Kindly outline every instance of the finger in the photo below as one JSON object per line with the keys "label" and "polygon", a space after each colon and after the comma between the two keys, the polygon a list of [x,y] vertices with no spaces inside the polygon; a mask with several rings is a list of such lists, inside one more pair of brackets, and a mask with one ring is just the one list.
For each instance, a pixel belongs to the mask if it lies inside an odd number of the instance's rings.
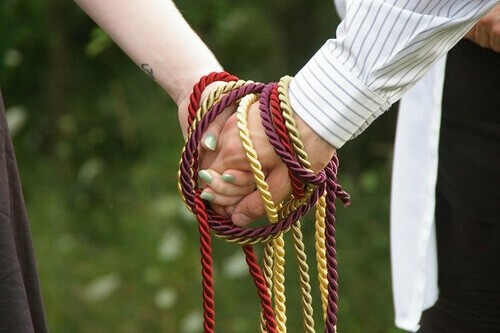
{"label": "finger", "polygon": [[235,205],[228,206],[224,206],[215,204],[210,204],[211,207],[213,211],[222,216],[229,219],[233,210],[234,210],[235,206]]}
{"label": "finger", "polygon": [[[265,208],[259,192],[258,191],[254,191],[239,202],[232,213],[231,216],[233,223],[242,227],[247,225],[256,219],[265,215]],[[266,180],[272,195],[273,202],[277,205],[291,194],[291,187],[286,166],[284,165],[280,165],[269,174]]]}
{"label": "finger", "polygon": [[[236,184],[236,179],[233,175],[224,173],[223,176],[212,170],[201,170],[198,174],[199,178],[203,180],[206,187],[210,188],[212,193],[216,196],[218,195],[231,196],[240,196],[242,197],[252,192],[255,187],[252,174],[247,172],[239,172],[234,169],[232,173],[240,174],[238,180],[239,184]],[[244,176],[245,180],[241,181]]]}
{"label": "finger", "polygon": [[244,197],[243,195],[235,196],[228,196],[217,193],[215,193],[209,188],[205,188],[200,195],[200,198],[209,202],[211,205],[230,206],[237,204]]}
{"label": "finger", "polygon": [[223,188],[228,186],[239,187],[243,187],[255,184],[255,178],[251,172],[231,169],[223,172],[222,174],[214,170],[210,169],[203,169],[198,172],[199,178],[209,184],[211,188],[217,191],[223,192]]}
{"label": "finger", "polygon": [[227,183],[238,186],[246,186],[250,185],[254,186],[255,184],[255,179],[252,173],[248,171],[244,171],[232,169],[231,169],[224,171],[221,176],[221,179],[226,183]]}
{"label": "finger", "polygon": [[235,106],[231,105],[225,109],[222,113],[218,115],[215,119],[208,127],[205,133],[202,138],[201,143],[202,147],[211,151],[215,151],[217,147],[218,137],[224,125],[229,117],[233,114],[235,110]]}

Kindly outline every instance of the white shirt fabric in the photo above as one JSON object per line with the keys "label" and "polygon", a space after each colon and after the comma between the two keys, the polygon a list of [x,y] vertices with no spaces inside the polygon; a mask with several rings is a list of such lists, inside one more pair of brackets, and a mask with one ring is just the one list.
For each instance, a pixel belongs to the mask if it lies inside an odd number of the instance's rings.
{"label": "white shirt fabric", "polygon": [[406,92],[400,103],[394,157],[391,202],[391,252],[392,278],[396,326],[409,331],[418,331],[421,312],[434,304],[438,297],[437,278],[437,261],[434,222],[434,193],[437,174],[437,158],[442,92],[445,64],[444,54],[458,42],[474,23],[499,1],[466,1],[444,0],[415,1],[381,0],[335,0],[339,14],[346,7],[345,17],[337,29],[337,39],[328,40],[297,75],[290,85],[290,100],[295,112],[323,138],[338,148],[364,130]]}
{"label": "white shirt fabric", "polygon": [[394,153],[391,195],[391,261],[393,294],[396,326],[414,332],[418,330],[422,311],[432,306],[436,301],[438,296],[437,273],[437,256],[434,217],[435,205],[435,186],[437,178],[439,132],[441,117],[441,106],[445,67],[444,57],[411,89],[402,97],[399,108]]}
{"label": "white shirt fabric", "polygon": [[432,65],[460,40],[479,18],[500,1],[495,0],[353,0],[347,3],[345,17],[337,29],[337,38],[328,40],[300,71],[290,85],[290,100],[295,112],[301,118],[323,138],[337,148],[360,133],[395,102],[419,79],[427,72]]}

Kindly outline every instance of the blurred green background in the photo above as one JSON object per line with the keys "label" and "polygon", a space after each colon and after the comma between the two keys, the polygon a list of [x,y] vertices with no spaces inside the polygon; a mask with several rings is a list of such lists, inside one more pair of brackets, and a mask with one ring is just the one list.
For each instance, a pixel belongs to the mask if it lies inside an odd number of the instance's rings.
{"label": "blurred green background", "polygon": [[[135,66],[72,1],[4,0],[0,4],[0,80],[10,127],[17,153],[31,225],[50,332],[179,332],[192,333],[201,331],[201,294],[197,223],[184,208],[176,190],[176,171],[182,140],[176,117],[176,107],[166,94]],[[350,208],[339,207],[337,233],[340,281],[340,301],[339,328],[341,332],[400,332],[394,328],[390,281],[388,209],[392,144],[396,114],[395,110],[383,116],[359,138],[347,144],[340,152],[340,179],[354,200]],[[241,77],[261,81],[273,81],[283,75],[296,73],[334,31],[338,21],[331,1],[281,0],[232,1],[226,0],[178,0],[177,4],[187,19],[215,53],[227,70]],[[218,332],[258,332],[258,299],[238,247],[216,239],[214,243],[217,319]],[[289,332],[302,332],[295,260],[288,256],[287,279]],[[313,221],[310,216],[302,223],[313,267]],[[319,303],[316,301],[317,323],[320,319]]]}

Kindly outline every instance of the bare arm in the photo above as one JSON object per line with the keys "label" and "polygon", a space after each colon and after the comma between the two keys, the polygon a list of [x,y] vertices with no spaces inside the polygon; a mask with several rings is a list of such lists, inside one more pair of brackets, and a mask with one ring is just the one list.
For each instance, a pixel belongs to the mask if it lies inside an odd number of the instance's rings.
{"label": "bare arm", "polygon": [[201,76],[213,71],[220,71],[221,67],[212,53],[190,27],[172,1],[166,0],[74,0],[78,5],[118,44],[130,58],[158,83],[172,98],[178,105],[182,104],[192,87]]}

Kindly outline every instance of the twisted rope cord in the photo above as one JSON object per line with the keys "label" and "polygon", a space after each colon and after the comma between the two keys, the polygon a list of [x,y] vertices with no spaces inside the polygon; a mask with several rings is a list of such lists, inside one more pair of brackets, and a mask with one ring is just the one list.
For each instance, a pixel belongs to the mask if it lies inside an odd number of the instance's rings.
{"label": "twisted rope cord", "polygon": [[[316,205],[315,241],[316,256],[321,299],[323,314],[323,319],[326,321],[328,297],[328,288],[326,254],[325,245],[326,247],[325,236],[325,208],[326,206],[325,195],[322,195]],[[286,76],[280,79],[278,86],[279,97],[281,102],[280,106],[282,108],[288,132],[292,139],[292,145],[302,165],[310,171],[311,166],[308,160],[308,156],[304,149],[302,142],[300,139],[300,135],[296,129],[296,124],[291,106],[289,103],[288,89],[292,77]]]}
{"label": "twisted rope cord", "polygon": [[[278,211],[268,187],[257,152],[255,150],[251,139],[247,121],[249,107],[260,98],[255,94],[250,94],[242,98],[237,109],[237,125],[239,129],[239,133],[247,159],[249,163],[256,182],[256,186],[261,195],[268,218],[271,223],[276,223],[278,220]],[[270,241],[274,251],[272,266],[273,267],[272,282],[272,288],[274,296],[275,312],[278,332],[282,333],[286,333],[286,300],[284,283],[285,279],[284,274],[285,254],[283,236],[281,235]],[[270,261],[268,257],[266,261]]]}
{"label": "twisted rope cord", "polygon": [[[302,309],[304,320],[304,327],[306,332],[314,332],[313,306],[311,293],[310,278],[308,273],[309,269],[307,262],[307,256],[305,252],[305,246],[303,242],[303,236],[300,227],[300,221],[297,221],[292,227],[292,232],[297,262],[298,260]],[[279,135],[281,140],[287,151],[295,157],[296,155],[289,139],[279,105],[279,101],[277,85],[275,83],[272,87],[269,104],[271,112],[273,116],[273,121],[276,131]],[[294,197],[300,197],[305,195],[303,183],[289,170],[289,173],[292,183]],[[262,100],[263,108],[267,107],[266,102],[268,101]],[[264,90],[262,94],[264,95]]]}
{"label": "twisted rope cord", "polygon": [[[342,201],[346,204],[349,199],[347,195],[336,183],[336,177],[327,177],[327,191],[328,205],[326,208],[325,213],[328,219],[326,220],[331,223],[326,230],[327,242],[322,242],[322,237],[317,238],[316,247],[326,247],[327,275],[328,284],[327,307],[326,331],[335,332],[336,327],[338,306],[337,307],[338,300],[337,291],[338,287],[337,280],[338,276],[336,271],[337,267],[334,235],[335,209],[334,202],[338,193]],[[289,103],[288,90],[288,86],[291,80],[289,77],[285,77],[280,80],[278,89],[280,97],[281,106],[287,129],[289,134],[295,151],[302,165],[310,170],[310,164],[307,159],[307,155],[302,145],[298,131],[297,131],[292,109]],[[338,160],[335,155],[325,169],[329,175],[336,174],[337,170]],[[321,201],[317,206],[321,210]],[[321,256],[317,256],[322,260]]]}
{"label": "twisted rope cord", "polygon": [[277,326],[278,332],[282,333],[286,333],[286,323],[287,319],[286,314],[286,306],[285,283],[285,244],[283,238],[283,234],[281,236],[271,241],[274,249],[273,282],[273,291],[274,295],[275,311],[277,322]]}
{"label": "twisted rope cord", "polygon": [[[285,149],[289,153],[295,158],[297,157],[291,145],[290,139],[289,139],[285,125],[285,121],[281,112],[280,104],[279,100],[277,84],[273,84],[272,89],[270,94],[269,107],[271,111],[273,118],[273,123],[278,134]],[[288,172],[290,177],[293,190],[292,191],[294,197],[299,198],[305,195],[304,188],[304,183],[298,178],[289,170]]]}
{"label": "twisted rope cord", "polygon": [[309,272],[309,268],[307,262],[307,256],[305,252],[305,246],[303,240],[303,234],[302,234],[300,221],[296,221],[298,222],[292,226],[292,233],[298,266],[299,270],[300,286],[303,317],[304,317],[304,324],[305,332],[310,333],[315,333],[315,325],[313,315],[313,308]]}
{"label": "twisted rope cord", "polygon": [[[200,239],[202,259],[202,274],[204,317],[204,331],[210,333],[214,332],[215,320],[212,264],[210,234],[208,223],[208,217],[206,208],[199,197],[201,191],[196,189],[196,194],[194,198],[196,215],[199,222]],[[250,246],[244,246],[244,250],[250,271],[258,290],[265,319],[267,332],[272,333],[276,333],[276,324],[274,317],[271,300],[265,285],[265,281],[259,268],[255,254]],[[197,161],[197,154],[192,152],[191,169],[198,165],[192,161]],[[191,172],[192,178],[190,182],[196,187],[196,177],[194,172]],[[196,118],[193,117],[188,120],[190,126],[194,124]],[[181,160],[181,168],[186,166]],[[180,181],[183,174],[179,174]],[[219,90],[224,92],[224,89]]]}
{"label": "twisted rope cord", "polygon": [[259,96],[255,94],[250,94],[241,99],[237,111],[237,117],[238,121],[237,125],[239,129],[239,135],[242,142],[245,153],[255,179],[257,189],[258,189],[264,202],[264,207],[268,218],[271,223],[275,223],[278,222],[278,214],[276,206],[272,199],[272,196],[265,178],[260,161],[258,160],[258,156],[250,137],[247,120],[247,113],[249,106],[258,100]]}
{"label": "twisted rope cord", "polygon": [[261,303],[262,314],[265,319],[265,323],[266,329],[268,333],[277,333],[276,326],[277,328],[277,323],[276,323],[270,295],[267,288],[265,279],[261,271],[255,254],[253,251],[252,247],[248,245],[244,245],[243,249],[248,267],[258,291],[259,296]]}
{"label": "twisted rope cord", "polygon": [[[224,94],[236,88],[243,86],[247,82],[240,80],[234,82],[230,81],[223,86],[218,87],[214,90],[210,92],[206,99],[204,99],[200,107],[199,100],[194,106],[190,103],[188,107],[188,135],[190,135],[203,115],[207,112],[209,106],[214,104],[219,101]],[[191,160],[190,175],[192,184],[191,185],[193,188],[198,180],[197,172],[198,168],[198,157],[199,153],[196,149],[193,153]],[[201,97],[201,92],[197,91],[195,85],[195,89],[189,98],[192,102],[195,97]],[[223,75],[219,78],[231,79],[236,77]],[[220,77],[215,75],[220,73],[212,73],[213,78]],[[181,193],[180,183],[178,181],[178,189]],[[179,168],[178,178],[180,178],[181,168]],[[207,80],[205,84],[212,83]],[[197,110],[193,111],[196,106]],[[190,209],[190,205],[186,206]],[[185,149],[184,146],[182,153]],[[183,200],[184,196],[182,196]]]}
{"label": "twisted rope cord", "polygon": [[327,268],[326,260],[325,239],[324,235],[325,233],[325,208],[326,204],[324,195],[319,198],[318,203],[315,208],[317,208],[315,216],[315,242],[316,256],[318,275],[319,286],[323,313],[323,320],[326,321],[326,312],[328,297],[328,291]]}
{"label": "twisted rope cord", "polygon": [[212,252],[210,232],[207,221],[208,217],[205,209],[205,205],[198,195],[202,192],[198,190],[195,200],[195,210],[197,218],[199,222],[200,244],[201,260],[202,270],[203,304],[204,332],[211,333],[216,332],[214,331],[215,323],[214,298],[214,288],[212,262]]}
{"label": "twisted rope cord", "polygon": [[198,83],[194,84],[193,90],[190,96],[190,103],[188,107],[188,124],[192,124],[194,119],[195,119],[202,93],[208,85],[216,81],[225,81],[223,82],[237,81],[238,79],[237,77],[226,72],[213,72],[201,77]]}
{"label": "twisted rope cord", "polygon": [[[229,241],[243,244],[251,244],[259,242],[279,243],[282,234],[292,227],[296,239],[301,237],[300,226],[297,222],[319,199],[326,190],[327,205],[325,211],[326,253],[328,290],[325,332],[335,332],[337,305],[337,267],[334,236],[335,232],[334,201],[337,197],[345,203],[349,200],[348,196],[336,182],[338,160],[335,156],[326,168],[316,175],[307,166],[307,155],[303,156],[300,151],[300,137],[294,136],[293,113],[289,116],[283,111],[285,122],[286,134],[281,126],[277,133],[274,127],[283,122],[276,113],[267,115],[261,104],[262,122],[271,143],[290,171],[290,177],[302,180],[305,184],[303,197],[297,199],[299,187],[294,185],[294,197],[276,207],[271,199],[268,203],[276,208],[277,214],[273,224],[264,227],[248,228],[244,229],[236,226],[230,221],[216,214],[200,200],[196,171],[198,155],[197,150],[201,137],[208,126],[228,105],[250,93],[261,93],[261,98],[272,91],[272,87],[266,88],[261,84],[250,82],[231,91],[222,97],[205,103],[205,111],[200,111],[200,107],[192,121],[195,125],[191,126],[189,137],[181,157],[179,181],[181,193],[186,203],[197,215],[199,219],[200,239],[209,244],[202,234],[207,229],[201,227],[208,225],[208,236],[211,228],[217,236],[225,238]],[[251,246],[243,246],[251,274],[258,289],[265,325],[261,325],[261,331],[276,332],[277,324],[274,319],[268,277],[262,274]],[[213,322],[204,323],[206,332],[213,332]],[[213,302],[213,290],[207,293],[207,298]],[[276,99],[271,96],[271,103],[276,105]],[[276,280],[277,273],[273,272],[273,276],[270,280]],[[204,263],[211,268],[211,260]],[[300,242],[294,242],[295,247],[300,246]],[[212,273],[208,272],[206,276],[211,277]],[[202,257],[207,255],[202,250]],[[214,304],[207,302],[207,307]],[[214,319],[214,315],[206,317]],[[298,251],[296,256],[301,257]],[[204,209],[204,214],[199,212]],[[276,257],[278,250],[273,255]],[[277,283],[273,283],[274,289]],[[281,105],[281,94],[279,94]],[[276,270],[274,265],[272,271]]]}
{"label": "twisted rope cord", "polygon": [[[272,280],[273,272],[272,267],[273,269],[273,263],[274,249],[271,242],[269,241],[264,244],[263,267],[263,271],[264,277],[266,281],[266,285],[270,296],[272,299],[272,284],[273,286]],[[266,332],[265,327],[265,317],[261,311],[261,332],[264,333]]]}
{"label": "twisted rope cord", "polygon": [[299,132],[297,130],[296,122],[293,114],[293,110],[290,104],[288,91],[289,85],[292,79],[290,76],[285,76],[280,79],[278,86],[278,91],[279,95],[280,105],[285,121],[285,125],[287,129],[290,136],[291,141],[298,158],[301,164],[307,169],[311,171],[311,165],[308,159],[308,155],[305,151],[302,141],[301,141]]}

